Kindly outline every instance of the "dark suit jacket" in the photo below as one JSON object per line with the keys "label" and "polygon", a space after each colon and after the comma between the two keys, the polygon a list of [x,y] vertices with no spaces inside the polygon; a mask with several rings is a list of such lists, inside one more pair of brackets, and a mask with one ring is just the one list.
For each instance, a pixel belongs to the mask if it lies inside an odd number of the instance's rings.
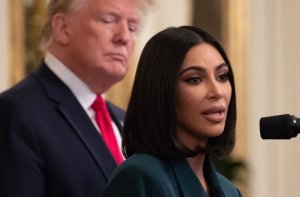
{"label": "dark suit jacket", "polygon": [[[86,113],[68,87],[48,69],[43,63],[38,70],[14,87],[0,95],[0,195],[3,197],[39,197],[43,196],[52,197],[98,197],[102,195],[103,190],[116,166],[115,162],[101,137]],[[120,129],[124,116],[124,111],[109,103],[108,107],[113,120]]]}
{"label": "dark suit jacket", "polygon": [[[200,182],[185,159],[179,159],[165,160],[159,159],[148,154],[135,154],[127,159],[115,172],[104,193],[103,197],[120,197],[118,196],[143,197],[206,197],[207,195]],[[223,176],[216,172],[208,157],[207,159],[206,157],[204,165],[204,173],[209,186],[212,197],[240,197],[241,195],[238,189],[232,185],[232,183]]]}

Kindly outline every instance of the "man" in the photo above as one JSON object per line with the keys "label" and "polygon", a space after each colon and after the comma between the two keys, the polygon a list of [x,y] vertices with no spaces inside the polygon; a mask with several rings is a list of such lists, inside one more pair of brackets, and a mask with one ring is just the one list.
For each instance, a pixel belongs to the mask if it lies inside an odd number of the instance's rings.
{"label": "man", "polygon": [[[0,196],[5,197],[21,197],[25,196],[36,197],[44,196],[55,197],[86,197],[101,196],[104,188],[117,165],[122,162],[122,156],[118,161],[108,146],[103,129],[97,119],[97,111],[92,107],[95,99],[102,99],[101,95],[114,84],[122,79],[128,70],[128,62],[133,50],[137,31],[143,11],[143,4],[138,0],[49,0],[49,17],[43,33],[43,46],[47,52],[43,61],[37,70],[20,83],[0,95]],[[110,123],[116,144],[111,147],[120,146],[120,130],[125,112],[110,103],[106,103],[112,120]]]}

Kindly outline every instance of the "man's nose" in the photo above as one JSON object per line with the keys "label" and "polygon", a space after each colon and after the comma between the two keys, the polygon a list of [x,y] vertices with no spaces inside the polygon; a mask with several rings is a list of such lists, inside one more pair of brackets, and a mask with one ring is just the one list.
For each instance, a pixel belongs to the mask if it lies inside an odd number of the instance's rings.
{"label": "man's nose", "polygon": [[130,31],[128,23],[125,21],[120,21],[120,22],[116,28],[116,29],[114,37],[114,42],[117,43],[124,45],[126,45],[129,41],[131,38],[131,31]]}

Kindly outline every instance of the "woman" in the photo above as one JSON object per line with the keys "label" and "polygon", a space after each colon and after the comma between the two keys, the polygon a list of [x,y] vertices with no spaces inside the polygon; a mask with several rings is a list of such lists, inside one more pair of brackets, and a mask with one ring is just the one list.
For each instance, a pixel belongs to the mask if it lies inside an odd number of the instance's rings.
{"label": "woman", "polygon": [[238,189],[234,187],[230,181],[220,174],[216,172],[211,162],[210,157],[222,158],[231,152],[235,143],[236,101],[234,79],[230,62],[221,45],[210,35],[197,27],[189,26],[168,28],[158,33],[149,40],[144,49],[140,58],[124,125],[123,142],[123,151],[127,159],[115,172],[104,194],[105,197],[123,196],[138,197],[154,196],[159,197],[169,196],[173,197],[182,196],[228,196],[233,197],[241,195]]}

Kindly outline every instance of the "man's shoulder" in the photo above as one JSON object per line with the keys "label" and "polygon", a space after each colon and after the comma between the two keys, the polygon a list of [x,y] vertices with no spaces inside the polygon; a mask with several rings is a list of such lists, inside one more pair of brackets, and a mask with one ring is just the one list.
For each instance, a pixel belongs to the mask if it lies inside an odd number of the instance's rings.
{"label": "man's shoulder", "polygon": [[36,68],[36,69],[21,80],[11,87],[0,93],[0,97],[12,96],[20,97],[18,96],[24,96],[28,95],[29,96],[33,94],[38,90],[36,89],[41,89],[40,83],[36,76],[38,75],[37,73],[41,70],[42,66],[43,68],[45,67],[43,63]]}
{"label": "man's shoulder", "polygon": [[39,92],[36,90],[40,89],[38,84],[36,80],[30,75],[19,82],[10,88],[2,92],[1,91],[0,98],[1,100],[4,99],[26,100],[27,97],[34,97],[37,92]]}

